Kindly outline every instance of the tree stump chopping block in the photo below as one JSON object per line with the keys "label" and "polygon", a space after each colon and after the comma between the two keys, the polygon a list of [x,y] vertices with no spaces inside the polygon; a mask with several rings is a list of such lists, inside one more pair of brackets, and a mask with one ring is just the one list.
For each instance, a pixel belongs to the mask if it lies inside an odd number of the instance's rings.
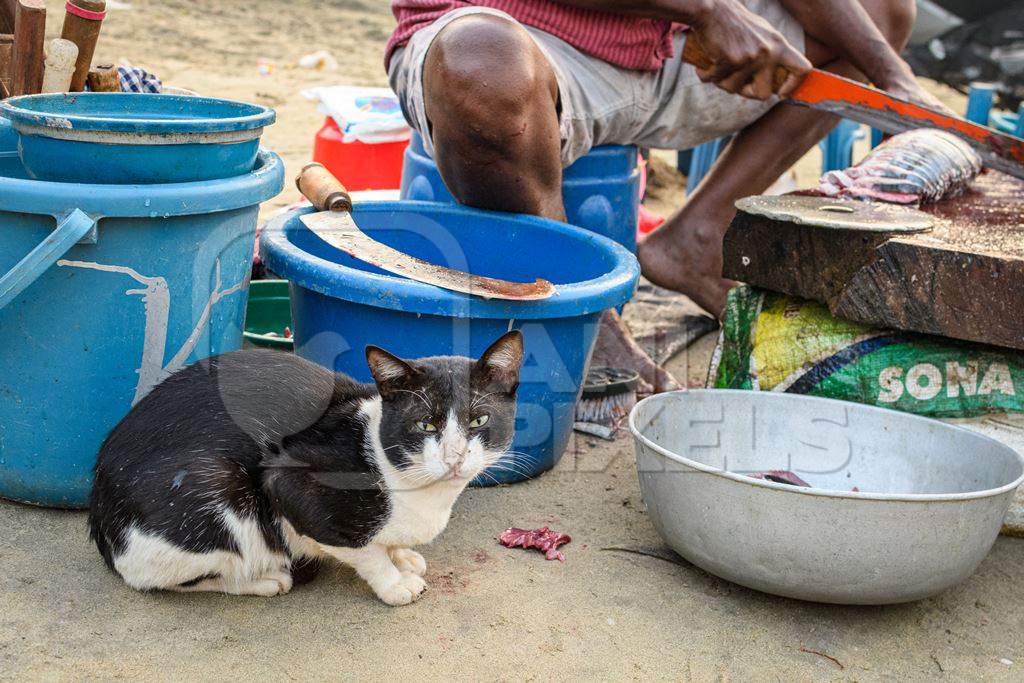
{"label": "tree stump chopping block", "polygon": [[1024,350],[1024,211],[1024,182],[991,171],[979,177],[968,194],[922,208],[936,219],[931,231],[911,234],[820,227],[739,211],[724,239],[724,276],[773,290],[822,302],[838,317],[879,327],[912,331]]}

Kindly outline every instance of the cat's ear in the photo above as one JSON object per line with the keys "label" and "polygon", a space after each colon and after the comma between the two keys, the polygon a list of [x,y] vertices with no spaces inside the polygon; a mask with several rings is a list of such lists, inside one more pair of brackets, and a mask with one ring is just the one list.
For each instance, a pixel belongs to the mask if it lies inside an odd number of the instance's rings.
{"label": "cat's ear", "polygon": [[495,384],[503,391],[508,394],[514,393],[518,387],[524,354],[523,338],[520,331],[510,331],[501,337],[488,348],[477,362],[474,371],[484,377],[488,384]]}
{"label": "cat's ear", "polygon": [[416,376],[418,372],[414,367],[404,360],[378,347],[370,345],[365,350],[368,365],[382,397],[387,398],[397,389],[401,388],[410,383]]}

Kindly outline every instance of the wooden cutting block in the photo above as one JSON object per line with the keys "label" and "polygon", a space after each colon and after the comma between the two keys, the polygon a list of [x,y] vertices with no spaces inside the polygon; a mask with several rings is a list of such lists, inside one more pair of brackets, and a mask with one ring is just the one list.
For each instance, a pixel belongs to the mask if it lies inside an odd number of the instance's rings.
{"label": "wooden cutting block", "polygon": [[978,177],[967,194],[923,208],[935,221],[929,230],[914,232],[896,224],[892,228],[824,227],[795,221],[790,217],[739,210],[724,240],[724,276],[776,291],[826,303],[835,316],[879,327],[919,332],[1024,350],[1024,182],[991,170]]}

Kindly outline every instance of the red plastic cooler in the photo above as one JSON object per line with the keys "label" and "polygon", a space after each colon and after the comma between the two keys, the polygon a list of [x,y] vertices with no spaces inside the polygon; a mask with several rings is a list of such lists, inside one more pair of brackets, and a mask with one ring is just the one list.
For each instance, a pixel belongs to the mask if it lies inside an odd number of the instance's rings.
{"label": "red plastic cooler", "polygon": [[345,142],[342,133],[332,117],[327,117],[323,126],[317,134],[314,143],[313,159],[328,168],[342,183],[350,191],[400,189],[404,152],[409,144],[408,140],[370,144],[357,141]]}

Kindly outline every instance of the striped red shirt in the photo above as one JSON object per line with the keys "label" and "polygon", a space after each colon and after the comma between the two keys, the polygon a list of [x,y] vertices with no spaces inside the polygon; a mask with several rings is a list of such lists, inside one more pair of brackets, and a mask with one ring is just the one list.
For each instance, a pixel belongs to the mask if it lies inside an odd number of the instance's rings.
{"label": "striped red shirt", "polygon": [[415,32],[429,25],[449,11],[468,6],[488,7],[504,11],[524,25],[529,25],[562,39],[582,52],[626,69],[653,71],[659,70],[666,59],[673,55],[672,36],[675,25],[670,22],[596,11],[560,4],[551,0],[392,0],[392,10],[398,24],[387,45],[385,59],[387,66],[395,49],[406,44]]}

